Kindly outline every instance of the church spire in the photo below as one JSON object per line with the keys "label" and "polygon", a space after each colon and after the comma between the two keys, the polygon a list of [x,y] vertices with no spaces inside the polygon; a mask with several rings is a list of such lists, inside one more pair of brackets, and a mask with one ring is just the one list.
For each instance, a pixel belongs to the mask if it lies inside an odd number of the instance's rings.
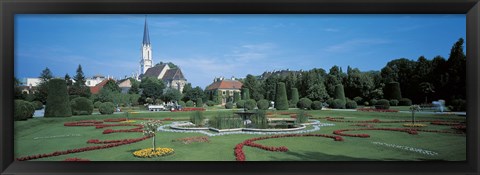
{"label": "church spire", "polygon": [[143,44],[146,45],[150,45],[150,41],[148,28],[147,19],[145,15],[145,22],[144,29]]}

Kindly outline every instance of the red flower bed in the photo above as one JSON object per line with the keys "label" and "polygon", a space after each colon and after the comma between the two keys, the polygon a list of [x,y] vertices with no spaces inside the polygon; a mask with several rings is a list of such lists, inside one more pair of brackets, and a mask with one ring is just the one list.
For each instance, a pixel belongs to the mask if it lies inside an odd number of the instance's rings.
{"label": "red flower bed", "polygon": [[360,108],[358,109],[357,110],[357,111],[368,112],[399,112],[398,110],[388,109],[383,109],[367,108]]}
{"label": "red flower bed", "polygon": [[440,125],[453,126],[461,125],[463,123],[457,122],[450,122],[438,121],[434,121],[429,124],[437,125]]}
{"label": "red flower bed", "polygon": [[75,158],[68,158],[63,161],[91,161],[88,159],[84,159],[73,157]]}
{"label": "red flower bed", "polygon": [[193,107],[186,107],[184,108],[180,109],[182,110],[174,110],[170,112],[181,112],[196,111],[203,111],[207,110],[205,108]]}
{"label": "red flower bed", "polygon": [[336,130],[332,133],[334,134],[343,136],[356,137],[367,138],[371,136],[367,134],[347,134],[342,132],[349,131],[369,130],[377,130],[390,131],[405,132],[414,135],[418,134],[419,131],[424,132],[446,133],[460,134],[457,132],[448,131],[438,130],[432,130],[420,129],[400,128],[357,128],[353,129],[348,129]]}
{"label": "red flower bed", "polygon": [[349,126],[360,126],[363,127],[372,128],[375,126],[372,124],[365,123],[362,123],[358,124],[354,124]]}
{"label": "red flower bed", "polygon": [[248,139],[238,144],[234,147],[234,154],[236,158],[237,161],[245,161],[246,157],[243,151],[243,146],[248,146],[262,149],[267,151],[278,152],[284,152],[288,151],[288,148],[284,146],[277,147],[265,146],[260,144],[254,143],[254,141],[270,139],[274,138],[293,137],[309,137],[307,136],[314,137],[322,137],[331,138],[335,140],[333,141],[343,141],[343,138],[339,136],[335,136],[323,134],[285,134],[283,135],[277,135],[260,137]]}

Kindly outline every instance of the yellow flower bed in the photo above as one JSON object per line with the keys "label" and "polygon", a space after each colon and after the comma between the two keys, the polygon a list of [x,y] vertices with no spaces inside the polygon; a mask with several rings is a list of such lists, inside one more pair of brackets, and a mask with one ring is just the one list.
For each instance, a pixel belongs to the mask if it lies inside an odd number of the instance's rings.
{"label": "yellow flower bed", "polygon": [[122,123],[132,123],[137,121],[134,120],[127,120],[125,121],[120,122]]}
{"label": "yellow flower bed", "polygon": [[174,153],[174,150],[171,148],[156,148],[154,152],[152,148],[146,148],[148,149],[144,149],[133,152],[133,155],[137,157],[144,158],[148,158],[153,157],[164,156],[169,155]]}
{"label": "yellow flower bed", "polygon": [[424,127],[427,125],[423,124],[418,124],[406,123],[408,124],[403,124],[404,127]]}

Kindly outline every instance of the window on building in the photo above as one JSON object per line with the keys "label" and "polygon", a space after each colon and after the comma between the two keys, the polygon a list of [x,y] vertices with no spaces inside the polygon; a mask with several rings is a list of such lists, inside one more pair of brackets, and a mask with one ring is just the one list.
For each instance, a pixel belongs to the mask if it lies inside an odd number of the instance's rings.
{"label": "window on building", "polygon": [[225,95],[226,93],[226,91],[222,91],[222,94]]}

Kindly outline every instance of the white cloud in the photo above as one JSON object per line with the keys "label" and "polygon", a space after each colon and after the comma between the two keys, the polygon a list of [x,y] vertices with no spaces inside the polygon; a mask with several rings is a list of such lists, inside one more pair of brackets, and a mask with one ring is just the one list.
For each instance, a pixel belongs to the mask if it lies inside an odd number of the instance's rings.
{"label": "white cloud", "polygon": [[391,41],[383,39],[353,39],[341,43],[330,46],[324,49],[324,51],[331,52],[338,52],[349,51],[361,48],[373,46],[372,45],[386,44],[391,43]]}

